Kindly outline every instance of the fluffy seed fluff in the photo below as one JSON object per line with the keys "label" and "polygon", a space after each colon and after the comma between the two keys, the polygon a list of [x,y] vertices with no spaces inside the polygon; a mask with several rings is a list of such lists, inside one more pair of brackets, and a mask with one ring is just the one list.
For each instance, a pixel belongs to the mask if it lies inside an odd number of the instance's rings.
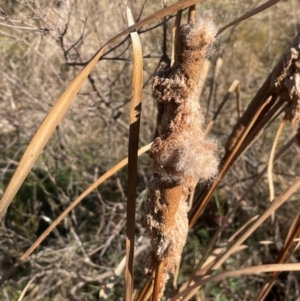
{"label": "fluffy seed fluff", "polygon": [[205,139],[203,128],[204,118],[200,107],[196,89],[200,68],[214,40],[216,30],[211,21],[203,19],[193,24],[181,26],[176,42],[175,61],[172,67],[165,69],[161,69],[155,77],[153,83],[153,94],[157,101],[159,110],[158,115],[157,135],[150,151],[150,157],[153,161],[153,177],[149,184],[149,193],[145,211],[145,220],[146,228],[150,235],[152,248],[148,268],[148,272],[154,272],[158,262],[162,261],[163,267],[161,290],[162,296],[169,273],[174,271],[179,262],[183,247],[186,240],[188,230],[187,205],[185,201],[199,180],[208,180],[214,177],[217,172],[219,162],[216,155],[217,143],[212,139]]}

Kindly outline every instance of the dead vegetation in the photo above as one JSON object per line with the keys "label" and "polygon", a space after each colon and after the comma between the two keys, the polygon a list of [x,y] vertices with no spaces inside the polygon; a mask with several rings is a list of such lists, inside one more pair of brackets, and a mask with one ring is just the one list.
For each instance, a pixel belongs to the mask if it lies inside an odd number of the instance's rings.
{"label": "dead vegetation", "polygon": [[[121,300],[126,289],[126,300],[156,300],[161,292],[161,274],[166,281],[168,272],[176,270],[172,283],[168,281],[163,300],[201,300],[295,300],[299,297],[299,186],[299,149],[294,143],[299,137],[299,106],[300,30],[299,6],[296,0],[267,2],[273,5],[249,19],[227,29],[218,36],[213,55],[205,60],[206,46],[214,41],[213,19],[218,29],[259,5],[255,2],[224,1],[220,4],[205,0],[196,5],[196,15],[206,15],[208,19],[195,20],[194,1],[183,0],[179,2],[137,1],[132,11],[141,45],[143,60],[143,82],[135,81],[137,51],[128,30],[125,2],[90,1],[82,2],[53,1],[0,1],[1,74],[0,119],[1,215],[8,209],[0,224],[1,300]],[[168,67],[169,60],[157,73],[159,61],[171,53],[175,23],[179,37],[175,46],[175,64]],[[152,141],[156,131],[156,137],[149,153],[151,159],[141,155],[136,169],[137,148]],[[146,257],[150,250],[152,262],[148,267],[151,272],[149,280],[145,275]],[[141,221],[142,215],[151,239],[151,248]],[[127,155],[130,123],[129,158],[110,168]],[[154,77],[154,96],[158,102],[158,116],[151,88]],[[129,162],[128,175],[121,169]],[[138,155],[150,150],[148,144]],[[20,160],[14,179],[9,183]],[[37,130],[33,143],[27,146]],[[188,226],[190,231],[184,248]],[[179,19],[184,25],[179,31]],[[136,125],[140,118],[140,133]],[[98,48],[112,38],[95,54]]]}

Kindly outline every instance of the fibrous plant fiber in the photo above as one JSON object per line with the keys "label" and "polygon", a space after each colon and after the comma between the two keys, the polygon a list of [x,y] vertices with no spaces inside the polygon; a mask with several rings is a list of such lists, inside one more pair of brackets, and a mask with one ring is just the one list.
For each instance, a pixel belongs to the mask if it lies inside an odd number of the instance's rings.
{"label": "fibrous plant fiber", "polygon": [[150,156],[153,161],[153,177],[149,184],[149,194],[146,206],[145,218],[146,228],[150,235],[152,248],[147,272],[154,272],[158,262],[162,262],[163,268],[161,290],[162,296],[169,272],[173,272],[180,259],[181,253],[186,240],[188,229],[188,220],[187,216],[188,208],[186,200],[189,195],[199,180],[209,180],[215,176],[219,163],[216,155],[217,143],[212,139],[205,139],[203,128],[204,118],[197,97],[196,87],[200,69],[210,47],[214,41],[216,31],[211,21],[203,19],[195,23],[181,26],[176,42],[175,61],[173,66],[169,68],[164,67],[159,70],[153,81],[153,92],[158,104],[158,117],[157,134],[150,151]]}

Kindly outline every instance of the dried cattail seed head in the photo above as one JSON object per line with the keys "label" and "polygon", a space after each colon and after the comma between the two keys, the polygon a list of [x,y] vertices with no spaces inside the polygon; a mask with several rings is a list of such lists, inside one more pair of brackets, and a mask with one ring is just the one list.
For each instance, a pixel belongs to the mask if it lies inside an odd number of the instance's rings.
{"label": "dried cattail seed head", "polygon": [[208,180],[216,175],[219,161],[216,155],[218,148],[217,143],[211,139],[206,139],[203,130],[204,117],[197,98],[196,87],[200,69],[207,54],[207,50],[214,40],[216,31],[211,21],[202,20],[192,24],[188,24],[181,27],[177,39],[175,61],[174,65],[169,68],[162,67],[155,77],[153,83],[153,94],[159,106],[159,112],[156,137],[150,151],[150,157],[153,161],[153,177],[149,184],[149,196],[146,204],[145,215],[146,228],[150,235],[152,248],[148,268],[148,272],[154,272],[158,260],[163,262],[163,271],[161,289],[161,295],[168,277],[168,273],[173,272],[180,259],[181,253],[186,240],[188,229],[188,220],[187,216],[188,208],[186,200],[189,195],[199,180]]}

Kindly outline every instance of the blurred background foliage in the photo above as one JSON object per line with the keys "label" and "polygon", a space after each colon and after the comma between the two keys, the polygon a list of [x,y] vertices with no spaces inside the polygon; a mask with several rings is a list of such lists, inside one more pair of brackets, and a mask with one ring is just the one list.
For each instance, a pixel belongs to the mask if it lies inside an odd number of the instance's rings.
{"label": "blurred background foliage", "polygon": [[[2,194],[26,147],[47,113],[64,90],[102,44],[126,27],[125,1],[65,0],[60,1],[0,0],[0,195]],[[129,104],[131,93],[131,39],[127,37],[109,49],[93,71],[16,196],[0,226],[0,270],[2,275],[61,212],[83,191],[104,172],[126,156],[128,144]],[[25,264],[21,266],[0,291],[0,300],[16,301],[25,286],[34,276],[33,286],[23,300],[98,300],[99,290],[111,282],[115,284],[105,300],[121,300],[123,295],[123,277],[110,278],[125,254],[125,234],[127,174],[125,168],[107,181],[82,202],[49,236]],[[226,31],[218,38],[211,58],[211,65],[200,102],[209,122],[234,79],[241,83],[242,109],[246,108],[260,86],[300,29],[300,8],[297,0],[282,0],[278,4],[254,17]],[[183,262],[179,277],[179,283],[193,272],[193,268],[199,261],[212,236],[222,222],[222,218],[268,161],[273,141],[279,124],[279,119],[255,143],[235,165],[226,177],[190,235],[183,253]],[[299,203],[299,192],[277,212],[274,225],[269,220],[247,242],[248,248],[231,257],[226,263],[230,268],[273,262],[285,236]],[[152,141],[156,125],[156,107],[151,90],[152,79],[162,54],[163,29],[162,20],[139,29],[144,58],[144,83],[140,146]],[[232,278],[205,286],[194,300],[252,300],[264,279],[261,274],[238,278]],[[217,241],[220,246],[249,218],[261,212],[269,203],[268,183],[266,175],[244,200],[242,206]],[[197,15],[210,14],[220,28],[263,2],[234,0],[216,1],[209,0],[197,5]],[[279,194],[300,172],[300,149],[294,146],[274,167],[275,195]],[[223,145],[237,120],[235,100],[232,96],[226,104],[211,133]],[[285,272],[266,300],[295,300],[300,291],[298,274]],[[143,204],[147,196],[147,184],[151,175],[151,165],[146,155],[139,159],[139,181],[137,195],[137,220],[140,221]],[[127,2],[136,21],[163,8],[162,1],[135,0]],[[144,253],[140,252],[136,260],[136,289],[144,282]],[[140,222],[136,226],[137,247],[147,246],[147,240]],[[280,146],[294,135],[296,130],[288,125],[280,139]],[[168,32],[167,43],[171,55],[171,32],[175,18],[171,15],[167,20]],[[221,58],[223,63],[217,78],[215,74],[216,60]],[[170,282],[166,295],[174,290]],[[299,262],[299,252],[292,259]],[[169,5],[177,1],[167,1]]]}

